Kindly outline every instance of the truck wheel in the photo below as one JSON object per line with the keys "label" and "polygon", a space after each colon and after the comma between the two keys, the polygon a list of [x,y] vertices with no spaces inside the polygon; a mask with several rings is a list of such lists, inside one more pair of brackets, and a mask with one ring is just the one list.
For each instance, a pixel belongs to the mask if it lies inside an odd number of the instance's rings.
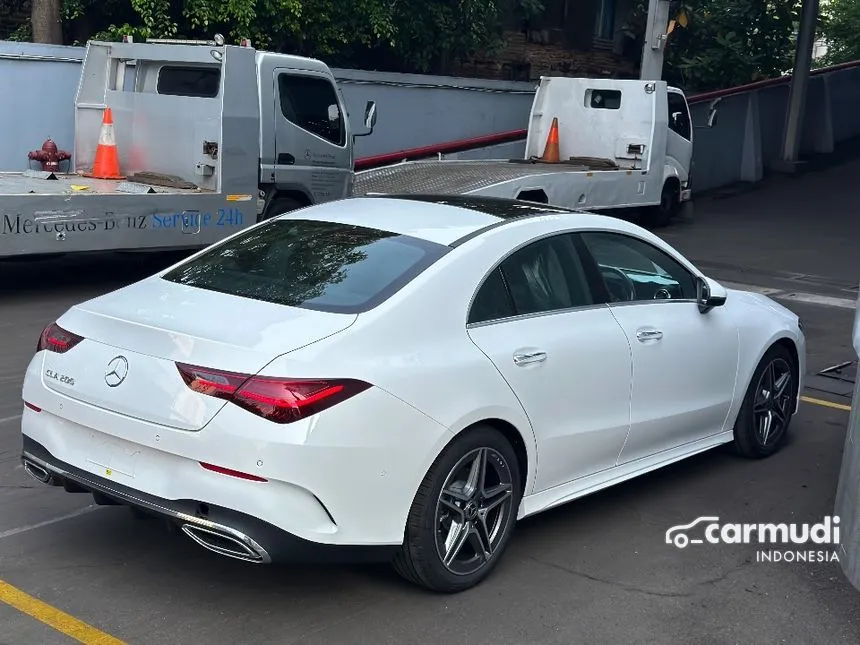
{"label": "truck wheel", "polygon": [[259,218],[258,221],[263,221],[290,211],[301,208],[305,205],[293,198],[289,197],[276,197],[271,202]]}
{"label": "truck wheel", "polygon": [[660,228],[667,225],[675,218],[678,213],[680,205],[679,198],[679,190],[674,182],[666,182],[662,190],[660,203],[659,205],[646,208],[644,214],[644,223],[648,226],[654,228]]}

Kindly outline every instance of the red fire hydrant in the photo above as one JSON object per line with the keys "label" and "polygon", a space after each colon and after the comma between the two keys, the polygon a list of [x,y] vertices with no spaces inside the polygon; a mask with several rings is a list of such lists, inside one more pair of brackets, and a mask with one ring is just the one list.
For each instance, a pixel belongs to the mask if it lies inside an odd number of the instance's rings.
{"label": "red fire hydrant", "polygon": [[43,144],[40,150],[28,152],[28,159],[32,161],[41,161],[42,171],[55,172],[59,171],[59,162],[71,159],[71,154],[64,150],[59,150],[56,144],[52,139],[48,138]]}

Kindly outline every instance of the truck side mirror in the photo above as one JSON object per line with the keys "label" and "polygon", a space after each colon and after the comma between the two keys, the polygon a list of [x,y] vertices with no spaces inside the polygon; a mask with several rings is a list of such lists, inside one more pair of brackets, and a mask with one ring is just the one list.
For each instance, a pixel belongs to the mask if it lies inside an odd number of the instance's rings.
{"label": "truck side mirror", "polygon": [[364,118],[364,125],[367,130],[364,133],[352,135],[355,137],[360,137],[372,135],[377,119],[377,109],[375,101],[368,101],[366,104]]}
{"label": "truck side mirror", "polygon": [[717,99],[709,105],[709,110],[707,124],[707,128],[712,128],[716,120],[717,114],[717,104],[722,99]]}
{"label": "truck side mirror", "polygon": [[366,128],[372,132],[375,126],[377,118],[377,110],[376,105],[374,101],[368,101],[366,105],[365,111],[364,122]]}
{"label": "truck side mirror", "polygon": [[697,126],[697,129],[711,128],[715,125],[718,110],[717,108],[718,104],[722,101],[722,97],[718,97],[710,102],[708,108],[708,113],[707,122],[706,126]]}

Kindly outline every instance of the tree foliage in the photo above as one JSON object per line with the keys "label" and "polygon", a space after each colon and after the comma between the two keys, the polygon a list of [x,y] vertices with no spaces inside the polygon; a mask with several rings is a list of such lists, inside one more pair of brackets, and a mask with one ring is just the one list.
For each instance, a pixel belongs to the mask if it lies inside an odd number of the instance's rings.
{"label": "tree foliage", "polygon": [[502,43],[502,25],[505,18],[514,15],[526,16],[543,9],[540,0],[103,0],[63,0],[63,19],[79,41],[94,38],[113,40],[129,34],[137,39],[210,37],[215,33],[223,33],[231,43],[246,37],[257,47],[324,58],[332,64],[346,64],[358,54],[376,54],[394,65],[419,71],[436,71],[457,59],[477,51],[493,50]]}
{"label": "tree foliage", "polygon": [[851,61],[860,60],[860,0],[831,0],[821,7],[822,18],[821,23],[822,33],[828,51],[823,57],[821,62],[826,65],[831,65]]}
{"label": "tree foliage", "polygon": [[[503,44],[503,26],[521,24],[544,9],[542,0],[60,0],[66,43],[82,43],[91,38],[114,40],[128,33],[140,41],[148,37],[177,38],[211,38],[214,33],[223,33],[231,43],[248,36],[256,47],[322,58],[334,66],[448,74],[456,62],[477,52],[491,53]],[[741,84],[778,75],[791,69],[801,0],[684,0],[674,3],[673,12],[683,5],[689,17],[688,24],[669,35],[663,78],[690,91],[702,91]],[[860,58],[860,0],[832,0],[822,5],[823,27],[830,51],[827,63]],[[626,52],[638,62],[646,26],[647,0],[633,0],[633,8],[623,29],[631,39]],[[21,5],[25,0],[0,0],[0,16],[4,7]],[[13,38],[31,38],[28,24]]]}
{"label": "tree foliage", "polygon": [[[792,68],[794,55],[795,35],[798,23],[801,0],[689,0],[676,4],[676,8],[683,8],[690,19],[686,28],[676,29],[669,37],[665,58],[664,79],[689,90],[703,91],[734,86],[776,76]],[[633,19],[635,26],[630,29],[644,34],[647,11],[647,0],[637,0]]]}

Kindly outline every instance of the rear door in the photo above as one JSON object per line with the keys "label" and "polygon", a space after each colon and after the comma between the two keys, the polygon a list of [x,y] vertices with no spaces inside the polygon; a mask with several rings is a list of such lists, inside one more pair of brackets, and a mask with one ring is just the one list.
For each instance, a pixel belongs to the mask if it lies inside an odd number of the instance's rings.
{"label": "rear door", "polygon": [[332,78],[323,73],[277,67],[274,71],[275,129],[276,138],[275,181],[279,188],[299,190],[309,195],[315,204],[345,197],[352,173],[352,159],[348,118],[344,104]]}
{"label": "rear door", "polygon": [[629,402],[632,362],[627,339],[605,304],[596,304],[568,233],[537,240],[510,255],[489,275],[478,291],[469,316],[468,335],[493,363],[518,398],[530,420],[537,438],[538,456],[535,493],[614,466],[627,436],[630,421]]}

